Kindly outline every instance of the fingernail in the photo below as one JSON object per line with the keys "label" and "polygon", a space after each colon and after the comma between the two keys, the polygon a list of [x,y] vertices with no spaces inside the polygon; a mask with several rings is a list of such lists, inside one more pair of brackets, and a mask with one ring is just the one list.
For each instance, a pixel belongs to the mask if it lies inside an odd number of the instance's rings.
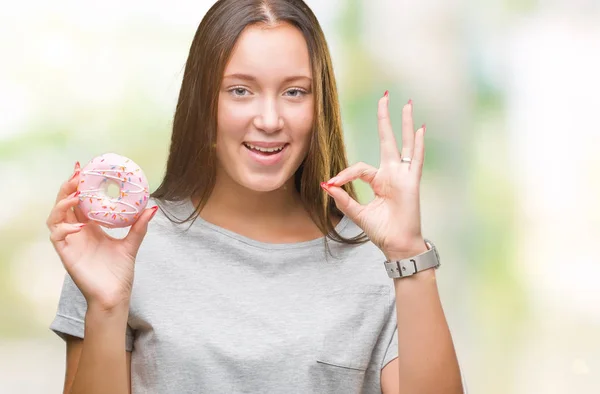
{"label": "fingernail", "polygon": [[151,208],[154,211],[151,213],[150,220],[154,217],[154,216],[156,213],[158,209],[158,206],[155,206]]}
{"label": "fingernail", "polygon": [[426,131],[426,124],[424,124],[422,125],[423,131],[424,134]]}
{"label": "fingernail", "polygon": [[412,99],[409,99],[408,104],[409,105],[411,105],[411,107],[413,103]]}
{"label": "fingernail", "polygon": [[79,161],[76,161],[74,168],[75,172],[76,171],[80,169],[80,165]]}
{"label": "fingernail", "polygon": [[81,192],[79,191],[78,191],[74,194],[73,198],[79,196]]}
{"label": "fingernail", "polygon": [[86,223],[81,223],[83,224],[78,224],[77,227],[82,228],[86,226]]}
{"label": "fingernail", "polygon": [[384,97],[388,97],[389,96],[389,92],[387,89],[384,94]]}
{"label": "fingernail", "polygon": [[323,182],[322,181],[321,186],[326,193],[333,198],[333,197],[330,192],[329,189],[329,185],[327,183]]}

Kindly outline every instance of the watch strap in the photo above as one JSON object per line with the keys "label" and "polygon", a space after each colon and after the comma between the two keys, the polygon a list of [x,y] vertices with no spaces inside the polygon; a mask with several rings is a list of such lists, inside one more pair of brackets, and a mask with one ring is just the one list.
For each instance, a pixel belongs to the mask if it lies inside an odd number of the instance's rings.
{"label": "watch strap", "polygon": [[413,275],[424,270],[435,268],[437,269],[440,265],[439,256],[435,247],[428,241],[425,242],[430,249],[416,256],[410,258],[392,261],[385,261],[384,265],[390,278],[401,278]]}

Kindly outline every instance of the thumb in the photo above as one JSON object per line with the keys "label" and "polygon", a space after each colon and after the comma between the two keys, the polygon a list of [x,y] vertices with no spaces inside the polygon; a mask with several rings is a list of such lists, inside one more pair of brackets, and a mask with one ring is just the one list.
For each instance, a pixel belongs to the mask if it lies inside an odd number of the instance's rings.
{"label": "thumb", "polygon": [[326,184],[322,182],[321,187],[333,198],[338,209],[352,220],[358,220],[358,218],[364,208],[361,204],[356,201],[341,187]]}
{"label": "thumb", "polygon": [[136,254],[146,234],[148,226],[149,221],[152,219],[159,207],[155,206],[150,208],[145,209],[136,222],[132,226],[127,236],[125,237],[124,242],[133,249],[132,251],[134,255]]}

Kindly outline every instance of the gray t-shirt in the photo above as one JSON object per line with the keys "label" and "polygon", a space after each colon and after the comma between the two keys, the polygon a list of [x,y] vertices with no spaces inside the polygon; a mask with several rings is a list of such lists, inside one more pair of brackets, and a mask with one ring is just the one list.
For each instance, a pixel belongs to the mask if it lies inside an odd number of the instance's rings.
{"label": "gray t-shirt", "polygon": [[[151,223],[137,257],[126,339],[127,350],[132,352],[132,393],[303,393],[381,393],[380,370],[398,354],[394,287],[383,266],[384,256],[374,244],[349,245],[328,241],[334,257],[325,253],[323,238],[300,243],[274,244],[259,242],[214,225],[199,218],[192,224],[175,225],[159,210]],[[64,284],[56,316],[50,328],[63,338],[66,334],[83,338],[86,301],[67,274]],[[345,216],[337,226],[338,232],[347,237],[359,234],[361,230]],[[190,202],[166,207],[179,218],[187,217],[193,208]]]}

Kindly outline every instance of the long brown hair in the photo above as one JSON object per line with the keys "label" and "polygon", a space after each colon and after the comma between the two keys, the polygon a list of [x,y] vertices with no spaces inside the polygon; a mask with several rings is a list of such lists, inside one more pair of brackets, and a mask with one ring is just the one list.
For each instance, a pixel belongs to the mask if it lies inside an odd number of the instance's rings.
{"label": "long brown hair", "polygon": [[[223,73],[238,37],[247,26],[260,23],[270,25],[286,22],[296,27],[302,32],[308,47],[313,75],[313,90],[315,99],[313,131],[307,156],[294,175],[295,185],[306,208],[323,234],[336,241],[352,244],[366,242],[366,236],[362,233],[352,238],[345,238],[335,231],[331,216],[343,216],[331,198],[321,190],[320,183],[334,176],[348,165],[345,151],[337,90],[330,54],[323,32],[314,14],[302,0],[219,0],[212,6],[199,25],[190,48],[174,118],[170,150],[165,175],[161,184],[151,196],[160,201],[181,201],[195,196],[199,202],[194,213],[179,223],[195,220],[206,203],[214,187],[216,175],[216,154],[215,150],[219,88],[222,82]],[[352,184],[348,183],[342,187],[351,197],[356,198],[356,193]]]}

